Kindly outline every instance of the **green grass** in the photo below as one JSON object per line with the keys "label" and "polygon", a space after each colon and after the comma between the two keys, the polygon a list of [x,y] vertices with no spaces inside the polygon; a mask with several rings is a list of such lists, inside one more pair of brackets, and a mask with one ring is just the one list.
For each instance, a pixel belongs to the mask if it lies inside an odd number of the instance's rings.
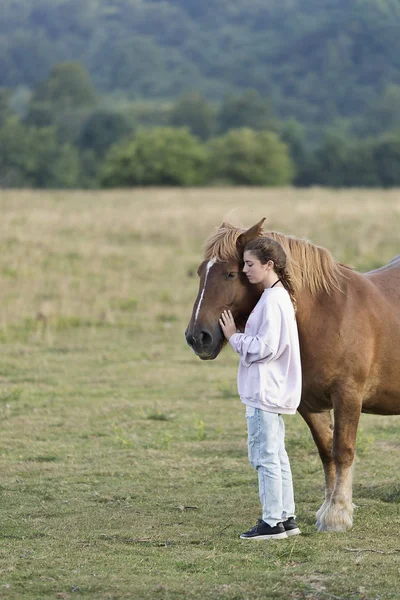
{"label": "green grass", "polygon": [[[397,196],[392,192],[352,192],[236,190],[142,191],[104,194],[1,192],[3,239],[14,240],[3,245],[0,257],[0,417],[1,423],[0,450],[0,599],[36,599],[49,598],[136,599],[311,600],[397,600],[400,562],[399,525],[400,480],[398,472],[398,417],[362,416],[355,472],[355,521],[353,530],[345,534],[317,534],[313,516],[323,499],[323,471],[308,429],[298,415],[287,418],[287,446],[292,462],[298,519],[304,535],[274,543],[245,543],[237,537],[259,517],[257,479],[247,460],[244,410],[235,394],[236,358],[227,348],[215,362],[203,363],[187,348],[183,335],[197,291],[197,279],[187,275],[200,259],[203,239],[243,198],[242,221],[249,226],[266,214],[277,229],[308,237],[330,248],[338,259],[368,268],[399,253]],[[358,226],[357,232],[343,225],[349,221]]]}

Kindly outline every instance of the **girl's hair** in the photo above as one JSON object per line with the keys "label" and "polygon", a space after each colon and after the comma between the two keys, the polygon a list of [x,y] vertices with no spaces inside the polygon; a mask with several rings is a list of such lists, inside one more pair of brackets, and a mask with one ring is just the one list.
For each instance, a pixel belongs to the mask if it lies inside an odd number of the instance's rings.
{"label": "girl's hair", "polygon": [[260,260],[261,264],[265,264],[271,260],[274,264],[274,269],[285,288],[288,292],[295,310],[297,309],[297,304],[294,292],[294,288],[287,263],[288,263],[287,256],[280,243],[268,237],[259,237],[246,244],[244,251],[249,251]]}

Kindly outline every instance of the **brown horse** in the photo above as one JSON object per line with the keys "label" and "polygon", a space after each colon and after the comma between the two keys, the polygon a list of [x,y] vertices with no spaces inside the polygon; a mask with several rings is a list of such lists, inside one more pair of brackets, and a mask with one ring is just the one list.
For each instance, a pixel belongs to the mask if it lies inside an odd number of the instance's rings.
{"label": "brown horse", "polygon": [[[286,251],[297,300],[297,320],[300,340],[303,380],[302,399],[298,410],[308,425],[318,449],[325,473],[325,499],[317,514],[317,526],[320,531],[344,531],[352,526],[353,507],[352,500],[352,465],[354,458],[358,423],[361,412],[386,415],[400,414],[400,255],[387,265],[369,273],[361,274],[335,261],[328,250],[301,239],[275,232],[262,232],[264,219],[248,230],[239,229],[225,223],[206,242],[203,262],[199,265],[200,289],[186,333],[187,342],[202,360],[217,358],[225,342],[218,320],[224,309],[231,309],[238,328],[242,330],[249,315],[262,293],[262,287],[250,284],[242,272],[242,258],[244,245],[253,238],[263,235],[276,239]],[[334,427],[331,418],[332,408],[334,415]]]}

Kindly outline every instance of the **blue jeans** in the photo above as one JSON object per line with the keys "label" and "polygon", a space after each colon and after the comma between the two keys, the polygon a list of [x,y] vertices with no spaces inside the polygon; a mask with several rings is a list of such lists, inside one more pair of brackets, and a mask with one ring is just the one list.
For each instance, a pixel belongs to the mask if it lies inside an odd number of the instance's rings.
{"label": "blue jeans", "polygon": [[258,473],[260,499],[262,506],[262,519],[271,526],[275,526],[280,522],[295,516],[295,509],[292,477],[289,460],[285,447],[284,439],[285,435],[285,425],[281,415],[246,406],[246,414],[248,429],[248,453],[250,463]]}

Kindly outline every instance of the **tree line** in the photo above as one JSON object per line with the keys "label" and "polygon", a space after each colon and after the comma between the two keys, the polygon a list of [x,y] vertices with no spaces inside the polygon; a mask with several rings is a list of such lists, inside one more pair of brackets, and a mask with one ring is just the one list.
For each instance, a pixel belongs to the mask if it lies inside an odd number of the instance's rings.
{"label": "tree line", "polygon": [[292,0],[221,0],[210,2],[195,0],[2,0],[0,26],[0,86],[23,91],[36,87],[56,63],[79,60],[90,74],[99,93],[134,99],[173,100],[191,89],[197,90],[209,100],[221,102],[226,95],[240,95],[244,90],[255,89],[264,97],[270,98],[275,113],[279,119],[295,118],[316,134],[326,125],[341,119],[354,131],[362,128],[373,136],[377,123],[366,115],[377,106],[393,84],[400,81],[400,4],[397,0]]}
{"label": "tree line", "polygon": [[310,185],[384,187],[400,185],[400,123],[389,133],[381,133],[378,116],[385,122],[396,123],[397,113],[393,107],[398,91],[394,85],[375,112],[376,134],[372,136],[361,130],[354,136],[343,123],[339,126],[326,128],[319,137],[311,140],[304,126],[294,119],[279,120],[274,114],[269,101],[255,90],[228,95],[219,103],[212,103],[198,92],[186,94],[172,102],[129,102],[123,98],[118,102],[99,97],[88,73],[79,62],[66,62],[55,65],[46,79],[36,86],[29,98],[19,98],[10,89],[0,89],[0,187],[72,188],[90,188],[159,185],[191,186],[196,185]]}

